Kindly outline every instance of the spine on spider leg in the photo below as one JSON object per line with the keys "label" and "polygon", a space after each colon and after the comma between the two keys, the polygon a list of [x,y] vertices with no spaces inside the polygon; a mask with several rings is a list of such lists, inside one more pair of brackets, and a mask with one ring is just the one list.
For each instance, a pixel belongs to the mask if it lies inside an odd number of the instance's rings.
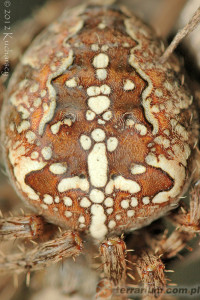
{"label": "spine on spider leg", "polygon": [[43,218],[39,216],[23,216],[21,217],[14,217],[4,218],[0,219],[0,237],[3,237],[7,239],[24,238],[33,239],[37,238],[43,234],[44,232],[45,222]]}
{"label": "spine on spider leg", "polygon": [[166,287],[166,281],[164,273],[164,265],[161,260],[159,256],[155,256],[150,249],[146,251],[143,251],[136,261],[136,267],[140,278],[143,283],[144,287],[145,295],[143,295],[143,299],[147,300],[154,299],[160,299],[160,298],[165,291]]}
{"label": "spine on spider leg", "polygon": [[70,231],[68,231],[64,233],[63,232],[62,236],[50,241],[44,243],[38,246],[33,250],[26,253],[22,253],[13,255],[3,256],[0,257],[0,272],[8,272],[12,271],[21,272],[26,271],[30,272],[30,271],[42,269],[52,263],[55,263],[59,261],[64,258],[75,257],[80,254],[83,248],[82,241],[77,233]]}

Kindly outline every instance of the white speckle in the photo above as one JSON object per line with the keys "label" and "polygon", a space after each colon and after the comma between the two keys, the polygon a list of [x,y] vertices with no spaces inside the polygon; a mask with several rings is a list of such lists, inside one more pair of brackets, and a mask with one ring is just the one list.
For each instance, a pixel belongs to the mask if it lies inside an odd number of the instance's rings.
{"label": "white speckle", "polygon": [[35,151],[31,153],[31,159],[37,159],[39,157],[39,153]]}
{"label": "white speckle", "polygon": [[126,191],[132,194],[135,193],[139,192],[141,189],[138,183],[134,181],[127,179],[122,176],[118,176],[114,179],[109,181],[109,183],[107,185],[105,190],[107,194],[111,194],[113,191],[114,187],[122,191]]}
{"label": "white speckle", "polygon": [[68,126],[72,126],[73,123],[71,119],[70,118],[66,118],[63,120],[63,124]]}
{"label": "white speckle", "polygon": [[86,225],[82,223],[79,225],[79,228],[83,228],[87,226]]}
{"label": "white speckle", "polygon": [[104,210],[102,206],[98,204],[93,204],[91,208],[91,212],[92,216],[91,221],[90,232],[93,238],[100,240],[104,239],[105,235],[107,234],[108,230],[104,223],[105,223],[106,219],[106,214],[105,216]]}
{"label": "white speckle", "polygon": [[90,97],[88,100],[88,104],[92,111],[93,111],[97,114],[101,114],[102,113],[106,110],[107,110],[110,105],[110,99],[106,96],[99,96],[95,97]]}
{"label": "white speckle", "polygon": [[130,46],[130,44],[126,42],[125,42],[121,45],[125,48],[131,47]]}
{"label": "white speckle", "polygon": [[133,175],[145,173],[146,171],[146,167],[142,165],[134,164],[135,165],[131,166],[131,172]]}
{"label": "white speckle", "polygon": [[78,220],[80,223],[85,223],[85,217],[84,216],[80,216]]}
{"label": "white speckle", "polygon": [[112,214],[113,210],[113,208],[109,208],[106,210],[107,214]]}
{"label": "white speckle", "polygon": [[92,189],[89,196],[91,201],[94,203],[102,203],[104,200],[104,193],[101,191],[97,189]]}
{"label": "white speckle", "polygon": [[87,88],[87,92],[88,96],[96,96],[100,95],[101,92],[100,87],[96,86],[89,86],[91,87]]}
{"label": "white speckle", "polygon": [[60,51],[58,52],[56,52],[56,56],[59,57],[63,57],[64,53]]}
{"label": "white speckle", "polygon": [[91,46],[91,50],[94,51],[98,51],[99,49],[99,48],[98,44],[92,44]]}
{"label": "white speckle", "polygon": [[144,50],[143,55],[145,58],[149,57],[149,53],[145,51]]}
{"label": "white speckle", "polygon": [[135,123],[133,119],[128,118],[127,120],[126,118],[126,127],[130,127],[130,128],[134,126]]}
{"label": "white speckle", "polygon": [[111,90],[109,86],[105,84],[101,86],[100,89],[101,93],[105,95],[109,95],[111,92]]}
{"label": "white speckle", "polygon": [[107,70],[105,69],[99,69],[97,70],[96,71],[96,75],[97,79],[101,80],[105,80],[107,77]]}
{"label": "white speckle", "polygon": [[166,129],[163,131],[164,133],[165,134],[168,136],[170,135],[170,131],[167,129]]}
{"label": "white speckle", "polygon": [[146,135],[147,133],[147,129],[144,125],[140,124],[136,124],[135,126],[136,130],[138,130],[141,135]]}
{"label": "white speckle", "polygon": [[52,64],[50,67],[51,71],[54,71],[52,72],[56,71],[57,68],[56,65]]}
{"label": "white speckle", "polygon": [[166,148],[170,147],[170,140],[167,139],[162,136],[157,136],[154,140],[154,142],[161,145],[165,148]]}
{"label": "white speckle", "polygon": [[68,218],[72,216],[72,212],[68,211],[65,211],[65,216]]}
{"label": "white speckle", "polygon": [[54,200],[56,202],[54,203],[59,203],[60,201],[60,200],[59,196],[56,196]]}
{"label": "white speckle", "polygon": [[[160,104],[160,110],[164,110],[165,109],[165,105],[164,104]],[[169,102],[167,102],[167,105],[169,105]]]}
{"label": "white speckle", "polygon": [[124,87],[123,87],[125,91],[129,91],[134,89],[135,87],[135,86],[134,82],[128,79],[124,82]]}
{"label": "white speckle", "polygon": [[160,107],[158,105],[154,105],[151,107],[151,111],[155,113],[159,113],[160,111]]}
{"label": "white speckle", "polygon": [[34,99],[34,100],[33,104],[36,108],[40,106],[42,101],[41,98],[38,98]]}
{"label": "white speckle", "polygon": [[62,193],[63,192],[73,189],[80,189],[85,192],[88,192],[89,190],[89,183],[87,179],[78,177],[79,176],[74,176],[76,177],[66,178],[62,179],[58,185],[58,191]]}
{"label": "white speckle", "polygon": [[69,197],[64,197],[63,200],[65,206],[72,206],[72,199]]}
{"label": "white speckle", "polygon": [[121,215],[116,215],[116,220],[120,220],[121,219]]}
{"label": "white speckle", "polygon": [[133,217],[135,213],[135,211],[133,210],[128,210],[127,213],[128,218],[129,217]]}
{"label": "white speckle", "polygon": [[104,143],[98,143],[94,145],[93,150],[89,153],[88,158],[88,168],[91,184],[96,187],[104,187],[107,181],[108,162],[107,159],[106,152],[106,148]]}
{"label": "white speckle", "polygon": [[60,120],[59,122],[56,123],[51,126],[51,130],[53,134],[57,134],[59,132],[61,124],[62,124]]}
{"label": "white speckle", "polygon": [[143,197],[142,201],[144,205],[145,203],[145,205],[149,204],[150,200],[149,201],[149,197]]}
{"label": "white speckle", "polygon": [[86,119],[89,121],[95,120],[94,119],[96,115],[93,111],[89,110],[87,110],[86,115]]}
{"label": "white speckle", "polygon": [[110,220],[112,221],[109,221],[108,226],[111,230],[112,229],[116,226],[116,222],[114,220]]}
{"label": "white speckle", "polygon": [[49,205],[53,203],[53,197],[47,194],[45,194],[43,199],[44,203]]}
{"label": "white speckle", "polygon": [[34,132],[30,131],[28,131],[25,136],[26,136],[26,138],[28,142],[28,143],[33,144],[36,138],[36,136]]}
{"label": "white speckle", "polygon": [[55,207],[52,209],[56,212],[58,212],[58,208],[56,207]]}
{"label": "white speckle", "polygon": [[25,108],[24,107],[23,105],[19,105],[17,108],[18,111],[22,114],[22,118],[25,119],[27,119],[30,115],[29,111]]}
{"label": "white speckle", "polygon": [[100,119],[97,120],[97,121],[99,125],[104,125],[106,122],[104,120]]}
{"label": "white speckle", "polygon": [[80,202],[80,206],[84,208],[86,208],[90,207],[91,203],[86,197],[83,197]]}
{"label": "white speckle", "polygon": [[108,111],[103,114],[103,118],[105,121],[109,121],[112,117],[112,111]]}
{"label": "white speckle", "polygon": [[35,93],[39,88],[39,84],[36,83],[32,85],[29,90],[30,92],[31,93]]}
{"label": "white speckle", "polygon": [[41,152],[45,160],[50,160],[52,156],[52,149],[49,147],[44,147]]}
{"label": "white speckle", "polygon": [[101,29],[101,30],[106,28],[106,24],[102,23],[99,23],[98,28]]}
{"label": "white speckle", "polygon": [[118,142],[117,138],[113,137],[110,137],[107,141],[107,148],[109,152],[113,152],[117,147],[118,146]]}
{"label": "white speckle", "polygon": [[165,81],[164,84],[165,88],[169,91],[172,91],[173,89],[173,87],[169,82]]}
{"label": "white speckle", "polygon": [[52,164],[49,168],[49,170],[54,174],[60,175],[61,174],[65,173],[67,169],[66,166],[65,166],[60,163],[56,163]]}
{"label": "white speckle", "polygon": [[89,137],[85,135],[81,135],[80,140],[81,145],[84,150],[89,150],[91,146],[91,142],[92,144],[90,137]]}
{"label": "white speckle", "polygon": [[150,148],[154,146],[154,143],[149,143],[147,146]]}
{"label": "white speckle", "polygon": [[41,97],[44,97],[46,94],[46,90],[42,90],[40,94]]}
{"label": "white speckle", "polygon": [[155,91],[155,95],[158,97],[162,97],[163,95],[163,93],[161,89],[156,89]]}
{"label": "white speckle", "polygon": [[106,54],[102,53],[101,53],[97,55],[96,55],[93,60],[93,66],[96,68],[105,68],[107,67],[109,62],[109,58]]}
{"label": "white speckle", "polygon": [[109,49],[109,46],[107,45],[103,45],[101,48],[102,51],[105,52]]}
{"label": "white speckle", "polygon": [[137,198],[133,197],[131,197],[131,206],[133,207],[137,207],[138,206],[138,202]]}
{"label": "white speckle", "polygon": [[100,142],[104,140],[105,138],[105,133],[102,129],[98,128],[94,130],[93,130],[91,134],[92,138],[97,142]]}
{"label": "white speckle", "polygon": [[30,122],[25,120],[23,120],[19,126],[17,128],[18,133],[20,133],[24,131],[25,131],[30,128]]}
{"label": "white speckle", "polygon": [[129,206],[129,201],[127,198],[126,200],[122,200],[121,202],[121,206],[122,208],[127,209]]}
{"label": "white speckle", "polygon": [[48,210],[48,205],[44,204],[40,204],[41,207],[46,210],[47,208]]}
{"label": "white speckle", "polygon": [[109,197],[105,199],[104,204],[104,205],[108,207],[112,207],[114,203],[113,204],[113,199]]}
{"label": "white speckle", "polygon": [[10,123],[9,127],[11,131],[14,131],[15,127],[14,123]]}

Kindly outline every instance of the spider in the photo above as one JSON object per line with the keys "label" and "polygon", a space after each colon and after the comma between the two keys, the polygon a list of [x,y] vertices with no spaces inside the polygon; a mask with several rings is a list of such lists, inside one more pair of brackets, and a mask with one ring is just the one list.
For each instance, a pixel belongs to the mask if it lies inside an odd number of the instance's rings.
{"label": "spider", "polygon": [[[199,133],[198,106],[183,79],[181,64],[173,54],[166,59],[164,55],[165,45],[155,34],[153,30],[123,6],[105,2],[84,4],[67,10],[35,39],[22,57],[8,85],[1,116],[2,151],[8,175],[16,191],[32,212],[19,216],[2,217],[0,221],[0,233],[3,239],[18,239],[21,253],[13,254],[14,244],[5,244],[5,250],[11,249],[11,254],[4,253],[0,258],[0,269],[3,274],[7,272],[19,274],[26,273],[28,285],[31,272],[48,268],[47,282],[62,286],[64,296],[59,295],[59,299],[126,299],[130,297],[128,288],[140,287],[141,281],[146,291],[140,292],[142,299],[163,299],[167,284],[164,261],[177,255],[200,230],[200,213],[199,152],[198,147]],[[161,216],[167,216],[179,229],[167,234]],[[190,208],[180,200],[190,187]],[[62,260],[62,269],[50,265]],[[54,297],[58,297],[55,290],[50,288]]]}

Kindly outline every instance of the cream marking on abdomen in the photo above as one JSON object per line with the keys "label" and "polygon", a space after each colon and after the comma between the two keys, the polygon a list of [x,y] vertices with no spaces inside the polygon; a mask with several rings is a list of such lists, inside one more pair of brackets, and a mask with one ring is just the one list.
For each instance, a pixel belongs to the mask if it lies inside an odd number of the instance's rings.
{"label": "cream marking on abdomen", "polygon": [[106,150],[106,148],[105,143],[96,143],[88,156],[88,168],[91,184],[96,187],[104,187],[107,181],[108,159],[107,161]]}

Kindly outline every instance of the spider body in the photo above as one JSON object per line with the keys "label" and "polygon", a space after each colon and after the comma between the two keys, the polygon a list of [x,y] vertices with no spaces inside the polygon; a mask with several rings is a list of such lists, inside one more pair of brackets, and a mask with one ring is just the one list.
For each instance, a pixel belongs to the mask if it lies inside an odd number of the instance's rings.
{"label": "spider body", "polygon": [[[192,178],[195,158],[195,148],[198,142],[198,121],[196,109],[192,96],[186,85],[181,83],[180,64],[174,56],[161,65],[160,58],[163,52],[163,43],[149,27],[123,7],[115,6],[91,6],[78,7],[66,12],[39,35],[28,49],[22,58],[11,79],[2,113],[2,142],[7,169],[13,184],[22,199],[49,222],[71,231],[64,236],[72,247],[71,253],[64,255],[78,255],[82,249],[82,243],[76,232],[80,232],[98,242],[111,238],[100,245],[100,253],[105,264],[104,275],[115,285],[126,282],[126,247],[123,241],[116,236],[144,227],[176,207],[181,197],[187,189]],[[146,273],[145,282],[149,280],[149,272],[156,272],[156,265],[160,266],[158,272],[165,270],[162,262],[156,257],[154,266],[147,264],[148,256],[144,251],[138,261],[141,274]],[[199,228],[193,213],[191,218],[184,219],[182,226],[192,223],[193,228]],[[41,259],[39,250],[26,257],[28,262],[34,257],[33,262]],[[56,244],[64,246],[62,237]],[[31,262],[25,264],[32,267]]]}
{"label": "spider body", "polygon": [[178,76],[170,62],[162,66],[157,61],[162,53],[161,41],[156,38],[153,32],[138,20],[122,10],[113,8],[91,7],[84,11],[82,7],[71,14],[64,14],[58,22],[53,24],[37,38],[24,56],[9,87],[8,100],[4,107],[3,131],[7,134],[3,138],[9,171],[19,191],[28,202],[51,221],[67,228],[89,232],[94,238],[101,239],[111,232],[118,233],[139,228],[149,223],[173,207],[185,190],[186,184],[190,176],[191,153],[197,138],[196,132],[190,130],[190,120],[194,121],[194,111],[189,109],[193,100],[186,88],[181,86]]}

